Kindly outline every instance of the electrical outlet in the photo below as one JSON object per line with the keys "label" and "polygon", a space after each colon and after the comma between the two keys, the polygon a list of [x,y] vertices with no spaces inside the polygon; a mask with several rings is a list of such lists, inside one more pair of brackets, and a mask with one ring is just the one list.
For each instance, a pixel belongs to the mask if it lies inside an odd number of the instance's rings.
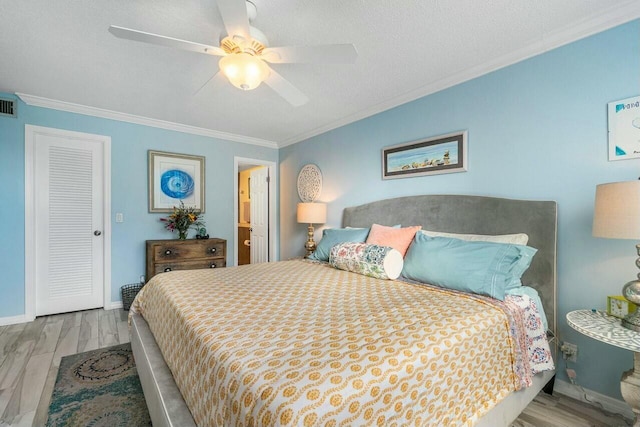
{"label": "electrical outlet", "polygon": [[145,277],[144,275],[140,275],[139,280],[141,284],[144,284],[145,282]]}
{"label": "electrical outlet", "polygon": [[568,361],[572,362],[576,362],[577,358],[578,348],[576,344],[568,343],[570,342],[563,342],[563,343],[560,349],[563,355],[563,358]]}

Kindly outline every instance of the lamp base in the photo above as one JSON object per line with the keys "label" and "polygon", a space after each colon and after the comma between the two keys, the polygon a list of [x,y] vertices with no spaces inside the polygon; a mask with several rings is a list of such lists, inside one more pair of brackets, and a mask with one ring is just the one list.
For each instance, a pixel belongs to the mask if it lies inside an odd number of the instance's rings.
{"label": "lamp base", "polygon": [[633,330],[637,332],[640,332],[640,312],[639,314],[640,309],[635,312],[626,316],[626,317],[622,319],[621,324],[624,327],[628,329]]}
{"label": "lamp base", "polygon": [[[640,332],[640,272],[638,275],[638,279],[631,281],[624,285],[622,291],[622,295],[629,301],[635,304],[639,307],[635,312],[627,315],[621,322],[622,326],[628,329]],[[636,250],[639,257],[636,261],[636,266],[640,269],[640,245],[636,245]]]}
{"label": "lamp base", "polygon": [[313,238],[314,236],[314,227],[310,224],[308,227],[308,238],[305,244],[306,253],[305,258],[307,258],[314,252],[316,248],[316,244]]}

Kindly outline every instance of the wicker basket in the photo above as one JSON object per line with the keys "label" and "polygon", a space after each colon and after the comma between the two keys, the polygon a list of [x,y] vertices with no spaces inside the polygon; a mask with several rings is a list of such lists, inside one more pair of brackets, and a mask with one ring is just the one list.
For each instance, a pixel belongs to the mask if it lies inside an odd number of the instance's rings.
{"label": "wicker basket", "polygon": [[123,307],[124,310],[129,310],[131,305],[137,294],[142,288],[145,285],[141,283],[137,283],[133,284],[128,284],[121,287],[121,291]]}

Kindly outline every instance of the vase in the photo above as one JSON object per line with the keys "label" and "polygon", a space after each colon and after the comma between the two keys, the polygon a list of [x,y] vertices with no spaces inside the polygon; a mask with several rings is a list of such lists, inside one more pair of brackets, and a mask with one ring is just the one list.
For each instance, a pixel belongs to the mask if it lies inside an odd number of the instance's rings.
{"label": "vase", "polygon": [[179,236],[178,234],[178,239],[181,240],[185,240],[187,237],[188,230],[178,230]]}

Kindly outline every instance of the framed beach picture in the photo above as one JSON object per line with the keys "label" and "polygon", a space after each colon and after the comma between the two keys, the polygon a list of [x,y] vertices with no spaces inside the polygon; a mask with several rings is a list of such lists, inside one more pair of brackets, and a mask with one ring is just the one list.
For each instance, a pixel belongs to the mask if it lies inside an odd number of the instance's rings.
{"label": "framed beach picture", "polygon": [[193,207],[204,214],[205,208],[205,158],[201,156],[179,154],[148,150],[148,174],[149,212],[168,213],[173,212],[173,207],[179,205],[181,200],[188,207]]}
{"label": "framed beach picture", "polygon": [[424,140],[420,140],[387,147],[382,150],[383,179],[389,179],[458,172],[463,172],[467,170],[467,130],[438,136]]}
{"label": "framed beach picture", "polygon": [[608,103],[608,145],[609,161],[637,158],[640,158],[640,96],[620,100]]}

